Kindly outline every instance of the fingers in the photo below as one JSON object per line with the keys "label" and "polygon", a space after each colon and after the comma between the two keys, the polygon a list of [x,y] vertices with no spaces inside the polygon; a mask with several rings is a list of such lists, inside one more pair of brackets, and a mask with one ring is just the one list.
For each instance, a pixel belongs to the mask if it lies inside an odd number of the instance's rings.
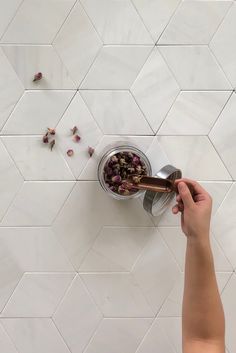
{"label": "fingers", "polygon": [[189,189],[189,188],[186,183],[181,180],[177,185],[178,186],[179,196],[180,196],[182,201],[184,205],[184,207],[190,208],[194,206],[194,201],[191,193]]}
{"label": "fingers", "polygon": [[181,182],[184,182],[185,183],[193,189],[195,195],[196,194],[207,194],[207,192],[199,183],[194,180],[193,180],[186,178],[181,178],[183,179],[179,179],[175,180],[175,182],[177,185]]}

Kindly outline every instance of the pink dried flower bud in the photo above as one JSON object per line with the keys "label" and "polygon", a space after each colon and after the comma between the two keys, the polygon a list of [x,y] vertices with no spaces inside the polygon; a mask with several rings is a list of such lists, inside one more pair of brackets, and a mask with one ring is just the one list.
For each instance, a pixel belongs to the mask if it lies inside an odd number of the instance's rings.
{"label": "pink dried flower bud", "polygon": [[88,153],[91,158],[93,154],[94,154],[95,150],[95,149],[89,146],[88,149]]}
{"label": "pink dried flower bud", "polygon": [[56,130],[51,128],[48,128],[48,133],[51,135],[55,135],[56,134]]}
{"label": "pink dried flower bud", "polygon": [[43,139],[43,143],[48,143],[49,141],[49,140],[47,132],[43,137],[42,141]]}
{"label": "pink dried flower bud", "polygon": [[67,151],[67,155],[70,157],[73,156],[74,152],[72,149],[70,149]]}
{"label": "pink dried flower bud", "polygon": [[113,180],[111,181],[118,184],[121,183],[122,180],[120,175],[117,175],[113,176],[111,180]]}
{"label": "pink dried flower bud", "polygon": [[79,142],[81,139],[82,138],[78,135],[74,135],[74,137],[73,137],[75,142]]}
{"label": "pink dried flower bud", "polygon": [[50,143],[50,146],[51,152],[55,144],[55,139],[53,139]]}
{"label": "pink dried flower bud", "polygon": [[140,158],[136,156],[134,156],[132,160],[132,164],[135,166],[137,166],[140,162]]}
{"label": "pink dried flower bud", "polygon": [[116,155],[115,155],[111,157],[111,161],[117,163],[118,163],[118,159]]}
{"label": "pink dried flower bud", "polygon": [[76,134],[78,130],[77,126],[74,126],[71,130],[73,135],[75,135]]}
{"label": "pink dried flower bud", "polygon": [[33,82],[41,80],[43,76],[41,72],[39,72],[35,74],[34,77]]}

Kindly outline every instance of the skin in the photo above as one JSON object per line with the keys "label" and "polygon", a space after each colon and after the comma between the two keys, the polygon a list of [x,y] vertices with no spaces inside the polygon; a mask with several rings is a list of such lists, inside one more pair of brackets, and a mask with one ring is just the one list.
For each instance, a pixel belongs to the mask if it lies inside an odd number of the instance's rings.
{"label": "skin", "polygon": [[176,198],[176,204],[172,210],[173,214],[181,213],[181,223],[182,229],[187,238],[186,256],[185,265],[185,280],[182,315],[183,347],[183,353],[225,353],[225,326],[224,313],[220,297],[216,280],[213,258],[210,241],[210,224],[212,205],[212,201],[211,197],[197,182],[187,179],[181,179],[176,181],[179,193]]}

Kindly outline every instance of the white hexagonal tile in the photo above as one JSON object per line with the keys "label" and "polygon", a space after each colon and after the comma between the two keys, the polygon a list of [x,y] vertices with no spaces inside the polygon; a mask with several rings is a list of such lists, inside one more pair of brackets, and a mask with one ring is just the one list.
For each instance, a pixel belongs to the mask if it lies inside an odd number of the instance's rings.
{"label": "white hexagonal tile", "polygon": [[122,226],[126,227],[145,226],[152,226],[151,220],[143,209],[141,204],[138,200],[132,199],[124,202],[113,199],[105,193],[97,182],[85,182],[79,181],[73,190],[56,219],[53,225],[54,231],[58,238],[61,242],[73,264],[78,269],[85,256],[92,245],[102,226]]}
{"label": "white hexagonal tile", "polygon": [[159,37],[165,28],[178,6],[181,0],[131,0],[136,7],[145,24],[149,30],[154,40],[157,41]]}
{"label": "white hexagonal tile", "polygon": [[82,6],[80,2],[77,2],[55,39],[53,45],[59,54],[78,88],[102,46],[102,42]]}
{"label": "white hexagonal tile", "polygon": [[15,105],[18,101],[22,94],[23,94],[24,88],[13,69],[7,59],[2,49],[0,47],[0,130],[8,118]]}
{"label": "white hexagonal tile", "polygon": [[96,303],[105,317],[118,318],[126,318],[139,317],[150,318],[155,316],[154,312],[152,311],[134,277],[128,273],[96,273],[94,274],[81,274],[82,279],[93,297]]}
{"label": "white hexagonal tile", "polygon": [[46,90],[34,90],[32,91],[26,91],[19,101],[5,125],[2,131],[3,134],[42,134],[48,127],[53,128],[56,126],[70,102],[75,92],[68,90],[64,91]]}
{"label": "white hexagonal tile", "polygon": [[25,273],[22,278],[1,314],[2,317],[51,317],[61,300],[65,294],[75,275],[74,273],[52,273],[46,272],[44,273]]}
{"label": "white hexagonal tile", "polygon": [[138,74],[148,57],[153,47],[151,46],[104,46],[99,53],[80,87],[82,89],[129,89],[136,78]]}
{"label": "white hexagonal tile", "polygon": [[154,133],[134,99],[132,95],[129,91],[93,90],[82,90],[81,94],[91,112],[104,134],[139,135],[153,135]]}
{"label": "white hexagonal tile", "polygon": [[144,319],[140,318],[136,319],[132,318],[128,319],[104,319],[95,334],[93,338],[89,344],[85,352],[88,353],[95,353],[99,352],[108,353],[135,353],[138,346],[152,323],[152,319]]}
{"label": "white hexagonal tile", "polygon": [[215,32],[218,28],[228,10],[232,4],[232,1],[183,1],[180,5],[162,34],[157,44],[202,44],[208,44]]}
{"label": "white hexagonal tile", "polygon": [[153,232],[155,232],[155,228],[150,228],[144,227],[140,228],[112,227],[104,227],[101,231],[89,252],[88,253],[79,269],[82,272],[108,272],[130,271],[135,263],[144,246]]}
{"label": "white hexagonal tile", "polygon": [[229,90],[232,88],[223,71],[208,47],[209,46],[162,46],[158,48],[160,51],[174,75],[182,90]]}
{"label": "white hexagonal tile", "polygon": [[[73,100],[66,111],[62,118],[57,127],[57,142],[60,148],[62,154],[74,175],[75,177],[79,177],[79,176],[89,161],[90,157],[88,153],[88,146],[95,148],[101,139],[102,135],[101,131],[94,120],[91,114],[79,93],[77,93]],[[77,126],[79,135],[82,139],[78,143],[74,143],[71,130],[74,126]],[[69,149],[73,149],[74,154],[71,158],[66,154]]]}
{"label": "white hexagonal tile", "polygon": [[51,224],[60,210],[75,184],[72,182],[38,182],[25,182],[20,190],[11,204],[0,225],[3,226],[47,226]]}
{"label": "white hexagonal tile", "polygon": [[236,178],[236,159],[235,161],[236,146],[234,141],[236,132],[235,121],[234,119],[236,106],[236,95],[234,92],[230,99],[210,133],[209,136],[215,147],[235,181]]}
{"label": "white hexagonal tile", "polygon": [[99,162],[104,153],[109,149],[114,147],[114,145],[124,144],[131,145],[135,146],[145,153],[146,153],[153,140],[153,136],[127,136],[123,135],[123,136],[117,135],[119,136],[104,135],[101,140],[100,143],[96,146],[95,151],[93,155],[89,160],[81,174],[78,180],[98,180],[97,170]]}
{"label": "white hexagonal tile", "polygon": [[[182,271],[184,271],[185,260],[186,242],[186,237],[183,233],[179,227],[159,227],[159,230],[163,238],[168,245],[171,250],[173,255],[178,263]],[[216,241],[212,235],[211,240],[212,249],[214,257],[216,271],[223,272],[231,272],[233,269],[221,248]]]}
{"label": "white hexagonal tile", "polygon": [[4,136],[2,139],[8,151],[14,160],[22,175],[24,176],[25,180],[52,180],[50,181],[59,180],[74,180],[75,178],[62,155],[56,141],[56,143],[52,151],[49,144],[44,144],[42,140],[42,136],[32,136]]}
{"label": "white hexagonal tile", "polygon": [[[40,46],[33,45],[27,46],[24,45],[16,46],[7,45],[2,48],[12,66],[26,89],[75,89],[75,84],[70,77],[66,68],[58,55],[52,46],[48,45]],[[34,75],[39,72],[43,73],[43,78],[39,81],[33,83]]]}
{"label": "white hexagonal tile", "polygon": [[227,181],[232,179],[228,171],[209,140],[207,136],[158,136],[156,138],[167,156],[171,164],[182,170],[183,176],[200,180],[223,180]]}
{"label": "white hexagonal tile", "polygon": [[102,315],[96,306],[79,276],[77,276],[74,280],[71,286],[63,300],[57,309],[57,310],[53,317],[53,320],[72,353],[82,353],[89,342],[102,319]]}
{"label": "white hexagonal tile", "polygon": [[232,44],[236,35],[236,21],[235,23],[236,15],[236,5],[234,2],[233,4],[223,21],[219,27],[210,44],[210,47],[223,69],[234,88],[236,87],[236,50],[234,45]]}
{"label": "white hexagonal tile", "polygon": [[133,272],[134,276],[153,310],[156,315],[163,302],[174,286],[180,275],[180,271],[173,256],[162,239],[160,233],[156,230],[149,239],[148,243],[144,249],[140,257],[134,267]]}
{"label": "white hexagonal tile", "polygon": [[100,0],[99,3],[95,0],[81,0],[82,3],[86,11],[102,39],[105,44],[152,44],[153,40],[143,23],[130,0],[123,0],[118,2],[113,0]]}
{"label": "white hexagonal tile", "polygon": [[0,140],[0,162],[1,160],[0,167],[0,191],[1,195],[0,202],[0,222],[15,196],[17,192],[20,188],[23,182],[23,178],[16,167],[13,161],[10,157],[5,147]]}
{"label": "white hexagonal tile", "polygon": [[174,101],[179,92],[179,87],[176,81],[157,48],[154,49],[146,62],[140,72],[131,88],[131,90],[140,107],[144,113],[150,125],[155,132],[157,131]]}
{"label": "white hexagonal tile", "polygon": [[230,96],[231,92],[229,91],[181,91],[179,95],[173,104],[158,132],[158,135],[207,135],[210,131],[225,105]]}
{"label": "white hexagonal tile", "polygon": [[61,353],[69,353],[69,350],[51,319],[33,318],[12,318],[10,319],[2,319],[1,322],[3,326],[12,340],[16,348],[19,352],[26,353],[41,353],[42,351],[46,353],[54,352]]}
{"label": "white hexagonal tile", "polygon": [[234,183],[229,191],[220,207],[216,213],[215,217],[213,219],[212,226],[212,230],[217,240],[221,246],[224,252],[230,261],[234,268],[236,267],[236,259],[235,254],[236,254],[235,231],[236,223],[235,216],[236,208],[235,210],[236,194],[236,183]]}
{"label": "white hexagonal tile", "polygon": [[63,23],[65,19],[75,2],[75,0],[47,0],[46,2],[39,0],[24,0],[18,10],[15,16],[11,22],[1,40],[3,43],[36,44],[50,44]]}

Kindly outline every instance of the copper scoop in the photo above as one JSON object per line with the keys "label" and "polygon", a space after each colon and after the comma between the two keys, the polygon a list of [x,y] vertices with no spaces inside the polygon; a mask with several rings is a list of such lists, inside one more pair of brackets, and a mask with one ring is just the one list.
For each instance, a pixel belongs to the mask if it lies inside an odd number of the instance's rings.
{"label": "copper scoop", "polygon": [[160,178],[156,177],[144,176],[136,175],[132,175],[127,178],[128,182],[132,184],[132,186],[138,189],[148,190],[151,191],[156,192],[169,193],[174,191],[177,192],[177,188],[175,185],[173,180]]}

